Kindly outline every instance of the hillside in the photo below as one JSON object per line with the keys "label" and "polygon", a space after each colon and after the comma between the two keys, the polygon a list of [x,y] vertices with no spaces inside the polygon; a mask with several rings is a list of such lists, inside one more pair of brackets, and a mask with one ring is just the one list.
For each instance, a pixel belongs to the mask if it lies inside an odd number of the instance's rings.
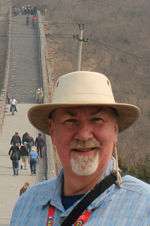
{"label": "hillside", "polygon": [[[150,98],[150,74],[149,70],[150,40],[149,38],[150,34],[149,26],[150,12],[150,2],[147,0],[128,0],[124,1],[114,0],[108,0],[104,1],[98,0],[78,0],[74,1],[68,0],[53,0],[35,1],[31,0],[29,5],[37,5],[38,9],[44,14],[44,8],[47,8],[47,22],[45,27],[48,47],[50,64],[54,79],[65,73],[77,70],[78,41],[72,38],[74,34],[79,34],[78,23],[84,23],[84,37],[89,38],[89,43],[83,43],[82,62],[82,70],[97,71],[105,74],[111,80],[115,97],[117,102],[136,104],[141,110],[141,117],[131,128],[119,135],[118,148],[119,153],[127,163],[131,164],[140,157],[144,157],[145,153],[149,153],[149,149],[150,141],[149,137],[150,123],[150,112],[149,108]],[[28,1],[16,0],[11,0],[12,4],[20,7],[29,3]]]}

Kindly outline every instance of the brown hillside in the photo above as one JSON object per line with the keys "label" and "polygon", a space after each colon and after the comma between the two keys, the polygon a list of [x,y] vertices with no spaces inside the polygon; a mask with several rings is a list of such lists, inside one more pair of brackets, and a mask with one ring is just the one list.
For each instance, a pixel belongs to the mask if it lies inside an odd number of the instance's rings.
{"label": "brown hillside", "polygon": [[89,38],[89,43],[83,43],[82,62],[82,70],[87,70],[100,72],[105,74],[111,80],[116,100],[120,102],[136,104],[141,110],[141,117],[131,128],[119,135],[118,149],[120,154],[126,162],[132,164],[138,157],[142,157],[149,152],[150,138],[149,140],[150,120],[149,100],[150,98],[150,74],[149,70],[150,42],[149,22],[150,16],[150,2],[147,0],[129,0],[123,1],[115,0],[111,1],[91,0],[78,0],[74,1],[69,0],[33,1],[12,0],[12,4],[20,6],[28,4],[37,5],[43,14],[45,8],[47,8],[47,22],[45,27],[48,47],[51,70],[55,79],[61,75],[77,69],[77,57],[78,41],[72,38],[73,34],[79,34],[78,23],[84,23],[84,37]]}

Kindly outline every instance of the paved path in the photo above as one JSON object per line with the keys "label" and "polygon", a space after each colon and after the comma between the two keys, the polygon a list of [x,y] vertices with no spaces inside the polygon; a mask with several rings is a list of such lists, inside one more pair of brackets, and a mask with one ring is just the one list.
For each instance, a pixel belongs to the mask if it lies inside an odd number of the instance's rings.
{"label": "paved path", "polygon": [[[30,107],[34,105],[31,104],[18,104],[17,107],[18,111],[13,117],[8,110],[7,114],[6,112],[4,124],[2,132],[0,132],[0,226],[3,225],[9,225],[9,223],[14,205],[17,200],[19,196],[19,192],[20,188],[24,185],[25,181],[29,180],[31,184],[31,186],[40,181],[41,181],[44,174],[43,169],[43,159],[40,159],[40,164],[37,169],[37,176],[31,176],[30,173],[29,164],[28,166],[28,170],[20,170],[19,172],[19,176],[13,176],[13,172],[12,165],[10,158],[8,154],[9,148],[11,147],[10,142],[12,136],[17,130],[21,137],[27,131],[29,131],[31,135],[32,135],[35,140],[36,137],[38,132],[29,122],[27,118],[27,112]],[[9,108],[9,105],[6,106]],[[21,164],[21,159],[20,162]]]}
{"label": "paved path", "polygon": [[27,170],[19,170],[19,176],[13,176],[12,164],[8,153],[10,146],[10,141],[12,136],[17,130],[21,137],[26,131],[30,132],[31,136],[35,139],[38,133],[38,132],[29,122],[27,118],[27,113],[29,108],[35,104],[35,91],[37,86],[40,86],[40,81],[38,57],[38,46],[36,34],[36,30],[33,29],[31,25],[26,26],[25,21],[25,16],[20,15],[16,18],[12,18],[12,34],[11,57],[11,62],[10,77],[8,87],[11,95],[17,99],[18,103],[17,107],[18,111],[13,117],[9,111],[9,105],[7,105],[8,111],[5,115],[5,118],[3,128],[1,133],[0,131],[0,226],[9,225],[13,208],[19,196],[19,191],[26,181],[29,180],[32,186],[36,183],[42,180],[44,174],[43,159],[40,160],[40,164],[37,170],[37,176],[31,176],[29,166]]}

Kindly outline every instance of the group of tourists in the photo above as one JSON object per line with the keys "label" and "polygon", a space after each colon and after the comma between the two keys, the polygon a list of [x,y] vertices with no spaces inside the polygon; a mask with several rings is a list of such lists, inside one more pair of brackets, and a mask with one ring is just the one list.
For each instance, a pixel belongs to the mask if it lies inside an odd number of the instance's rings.
{"label": "group of tourists", "polygon": [[30,6],[30,4],[26,6],[22,6],[21,10],[21,14],[24,15],[30,14],[28,15],[32,14],[30,15],[36,15],[37,11],[37,7],[35,6]]}
{"label": "group of tourists", "polygon": [[15,7],[12,7],[13,16],[16,17],[18,14],[19,16],[19,11],[20,11],[19,7],[13,6]]}
{"label": "group of tourists", "polygon": [[[27,132],[23,134],[22,138],[22,142],[18,132],[14,132],[16,133],[12,136],[10,143],[12,145],[9,150],[10,160],[11,158],[12,162],[14,176],[18,176],[19,170],[19,162],[20,158],[22,159],[21,168],[22,169],[27,170],[27,163],[30,163],[31,175],[36,175],[36,171],[37,165],[38,163],[39,165],[40,157],[42,158],[42,149],[45,143],[43,138],[42,137],[41,133],[38,134],[38,138],[37,136],[34,142],[32,135],[31,137],[30,135],[31,134]],[[37,153],[34,147],[34,144],[37,148]]]}

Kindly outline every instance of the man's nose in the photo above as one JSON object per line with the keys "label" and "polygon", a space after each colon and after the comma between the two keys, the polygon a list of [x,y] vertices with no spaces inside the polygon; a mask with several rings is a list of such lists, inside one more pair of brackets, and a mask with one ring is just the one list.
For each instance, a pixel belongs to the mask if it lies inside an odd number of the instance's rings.
{"label": "man's nose", "polygon": [[85,141],[90,139],[94,137],[92,131],[92,129],[88,122],[82,122],[84,123],[80,123],[80,125],[79,125],[75,134],[74,138],[78,140]]}

